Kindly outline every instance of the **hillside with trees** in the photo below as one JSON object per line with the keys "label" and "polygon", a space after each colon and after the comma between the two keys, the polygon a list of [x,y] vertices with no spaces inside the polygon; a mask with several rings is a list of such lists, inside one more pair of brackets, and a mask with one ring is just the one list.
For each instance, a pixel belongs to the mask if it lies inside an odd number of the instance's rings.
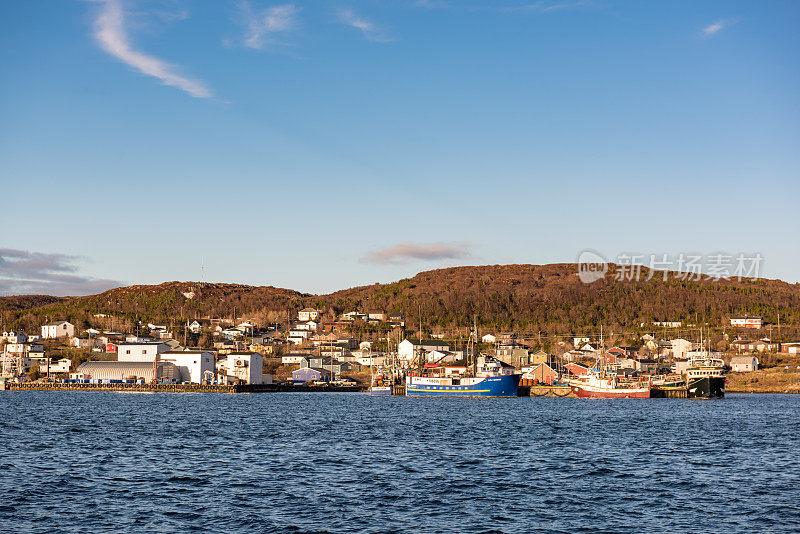
{"label": "hillside with trees", "polygon": [[659,321],[682,321],[686,323],[724,325],[731,315],[749,314],[763,316],[766,323],[798,326],[800,322],[800,285],[774,280],[713,280],[704,276],[701,280],[684,280],[670,272],[665,281],[660,270],[647,280],[649,273],[644,267],[639,281],[616,280],[617,266],[612,265],[604,278],[591,284],[581,283],[575,263],[545,265],[502,265],[457,267],[427,271],[393,283],[357,287],[323,295],[315,295],[268,286],[186,282],[173,282],[117,288],[97,295],[71,298],[39,297],[2,297],[0,303],[4,329],[17,328],[33,331],[47,319],[67,319],[80,327],[92,324],[107,328],[124,329],[140,321],[153,321],[176,325],[197,317],[246,317],[262,323],[284,321],[302,307],[313,306],[329,313],[373,309],[404,313],[408,327],[416,326],[421,318],[426,330],[465,331],[475,321],[482,328],[494,330],[513,330],[530,335],[593,331],[603,325],[608,329],[629,329]]}

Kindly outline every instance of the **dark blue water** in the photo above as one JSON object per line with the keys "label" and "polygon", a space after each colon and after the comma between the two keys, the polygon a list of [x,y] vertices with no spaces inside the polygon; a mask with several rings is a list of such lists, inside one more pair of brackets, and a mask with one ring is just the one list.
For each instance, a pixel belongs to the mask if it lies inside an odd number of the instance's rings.
{"label": "dark blue water", "polygon": [[223,532],[356,532],[706,531],[711,532],[800,530],[800,396],[733,396],[720,401],[656,400],[371,398],[362,394],[255,394],[251,395],[4,392],[0,396],[3,421],[0,433],[0,530],[9,532],[196,531]]}

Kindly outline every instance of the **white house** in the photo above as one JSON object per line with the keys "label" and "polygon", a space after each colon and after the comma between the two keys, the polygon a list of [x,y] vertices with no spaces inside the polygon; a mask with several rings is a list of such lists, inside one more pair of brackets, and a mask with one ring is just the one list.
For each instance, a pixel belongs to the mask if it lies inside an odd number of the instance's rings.
{"label": "white house", "polygon": [[313,331],[317,331],[318,325],[315,321],[307,321],[305,322],[301,322],[295,325],[295,330]]}
{"label": "white house", "polygon": [[121,343],[117,344],[117,360],[131,362],[153,362],[157,354],[172,350],[169,344],[165,342],[155,341],[147,342]]}
{"label": "white house", "polygon": [[289,337],[299,337],[305,339],[307,339],[310,335],[310,331],[306,330],[293,329],[289,331]]}
{"label": "white house", "polygon": [[286,354],[281,357],[281,362],[283,365],[292,364],[301,364],[305,361],[307,364],[307,359],[309,355],[305,354]]}
{"label": "white house", "polygon": [[684,339],[678,338],[670,341],[672,348],[672,355],[675,360],[684,359],[688,359],[687,353],[692,350],[694,344],[690,341]]}
{"label": "white house", "polygon": [[586,336],[577,336],[573,338],[573,345],[577,348],[590,342],[590,338]]}
{"label": "white house", "polygon": [[485,334],[481,339],[482,343],[492,344],[496,343],[497,339],[495,335],[489,334]]}
{"label": "white house", "polygon": [[[51,362],[49,365],[49,370],[50,374],[59,373],[68,373],[71,369],[72,364],[72,360],[67,358],[63,358],[56,362]],[[47,363],[40,363],[40,374],[47,374],[48,370],[48,366]]]}
{"label": "white house", "polygon": [[732,372],[745,372],[754,371],[758,369],[758,358],[754,356],[739,356],[731,358],[730,364]]}
{"label": "white house", "polygon": [[735,316],[730,318],[730,324],[734,327],[747,328],[760,329],[762,326],[762,317],[740,316]]}
{"label": "white house", "polygon": [[41,332],[42,339],[53,339],[63,337],[74,337],[74,325],[66,321],[56,322],[50,323],[41,327]]}
{"label": "white house", "polygon": [[313,308],[306,308],[298,311],[298,320],[302,322],[315,321],[319,319],[320,315],[319,311]]}
{"label": "white house", "polygon": [[445,351],[449,351],[449,346],[446,342],[438,340],[405,339],[405,340],[398,344],[398,355],[400,359],[411,360],[418,356],[420,349],[423,353],[435,350]]}
{"label": "white house", "polygon": [[367,351],[371,350],[372,341],[362,341],[359,345],[359,350],[363,351]]}
{"label": "white house", "polygon": [[203,383],[204,379],[213,379],[215,372],[215,362],[214,353],[207,351],[166,351],[159,354],[159,360],[165,362],[169,362],[173,364],[180,375],[179,379],[184,382],[199,383]]}

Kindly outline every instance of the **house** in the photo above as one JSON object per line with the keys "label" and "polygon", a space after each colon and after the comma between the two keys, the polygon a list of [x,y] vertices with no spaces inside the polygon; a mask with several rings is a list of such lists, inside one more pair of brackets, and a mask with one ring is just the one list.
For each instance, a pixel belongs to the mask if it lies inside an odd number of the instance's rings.
{"label": "house", "polygon": [[449,345],[445,341],[429,339],[428,340],[412,339],[408,338],[398,344],[398,354],[399,358],[409,361],[418,356],[420,352],[427,352],[435,350],[447,351],[450,349]]}
{"label": "house", "polygon": [[531,379],[536,383],[551,384],[558,379],[558,373],[548,365],[545,363],[540,363],[523,375],[524,378]]}
{"label": "house", "polygon": [[293,329],[289,331],[288,337],[293,338],[299,338],[297,337],[304,339],[304,340],[309,338],[311,334],[308,330],[294,329]]}
{"label": "house", "polygon": [[355,319],[363,320],[367,317],[366,314],[356,311],[349,311],[351,312],[344,313],[341,318],[346,321],[350,321],[351,322],[357,320]]}
{"label": "house", "polygon": [[368,354],[360,353],[362,354],[356,357],[355,362],[363,366],[383,366],[385,363],[387,358],[386,354],[378,353],[366,353]]}
{"label": "house", "polygon": [[172,363],[175,367],[178,374],[174,377],[182,382],[199,383],[207,383],[213,380],[215,372],[215,360],[213,352],[197,350],[199,351],[166,351],[159,354],[159,360]]}
{"label": "house", "polygon": [[30,342],[16,342],[14,343],[8,343],[5,347],[5,352],[14,354],[18,354],[27,355],[31,353],[41,353],[45,350],[42,344]]}
{"label": "house", "polygon": [[74,325],[66,321],[58,321],[41,326],[41,335],[42,339],[54,339],[62,337],[74,337]]}
{"label": "house", "polygon": [[330,382],[332,378],[332,375],[330,371],[323,369],[317,369],[309,367],[296,370],[292,372],[292,381],[295,383],[322,382]]}
{"label": "house", "polygon": [[529,365],[534,366],[538,365],[542,363],[548,363],[549,357],[548,353],[544,351],[540,350],[529,356]]}
{"label": "house", "polygon": [[122,343],[116,344],[117,350],[117,361],[136,362],[153,362],[158,354],[173,349],[166,342],[156,341],[150,342]]}
{"label": "house", "polygon": [[482,335],[481,341],[484,343],[489,344],[493,344],[497,342],[497,337],[491,334],[487,334],[483,336]]}
{"label": "house", "polygon": [[168,329],[168,325],[164,324],[160,324],[148,323],[148,329],[153,333],[156,331],[165,331]]}
{"label": "house", "polygon": [[81,349],[85,349],[94,347],[94,340],[91,338],[86,338],[72,337],[69,342],[70,346]]}
{"label": "house", "polygon": [[299,364],[308,363],[308,358],[312,355],[308,354],[291,353],[281,356],[281,365]]}
{"label": "house", "polygon": [[682,326],[682,322],[678,321],[654,321],[653,324],[654,326],[668,328],[679,328]]}
{"label": "house", "polygon": [[577,336],[573,338],[573,346],[577,348],[583,345],[590,343],[590,338],[585,336]]}
{"label": "house", "polygon": [[207,319],[196,319],[188,323],[187,327],[192,333],[197,334],[206,329],[210,326],[210,321]]}
{"label": "house", "polygon": [[677,360],[682,359],[687,359],[687,353],[694,348],[694,344],[690,341],[681,338],[670,340],[672,348],[672,355],[673,359]]}
{"label": "house", "polygon": [[517,334],[513,332],[504,332],[499,335],[499,340],[501,344],[509,344],[516,343],[517,338]]}
{"label": "house", "polygon": [[736,340],[731,343],[731,349],[736,350],[739,352],[778,352],[780,349],[780,343],[774,342],[767,338],[764,338],[756,341],[744,340]]}
{"label": "house", "polygon": [[367,317],[368,321],[379,322],[383,322],[387,321],[388,316],[387,316],[386,312],[378,310],[372,310],[367,312]]}
{"label": "house", "polygon": [[800,354],[800,341],[796,342],[781,343],[781,353],[786,354]]}
{"label": "house", "polygon": [[3,338],[6,342],[11,343],[25,343],[27,340],[27,336],[21,332],[17,332],[12,331],[3,333]]}
{"label": "house", "polygon": [[294,328],[297,330],[310,331],[316,331],[318,327],[318,323],[314,321],[308,321],[302,322],[296,324]]}
{"label": "house", "polygon": [[759,362],[757,357],[753,356],[737,356],[731,358],[730,364],[732,372],[742,372],[757,371]]}
{"label": "house", "polygon": [[734,327],[745,328],[760,329],[762,326],[762,317],[756,316],[748,316],[734,316],[730,318],[730,325]]}
{"label": "house", "polygon": [[673,367],[673,371],[677,374],[687,374],[688,367],[689,363],[689,359],[676,359]]}
{"label": "house", "polygon": [[501,361],[516,368],[519,368],[530,365],[529,352],[527,348],[517,344],[500,346],[496,351],[496,358]]}
{"label": "house", "polygon": [[[71,369],[72,364],[72,360],[67,358],[64,358],[57,361],[59,362],[51,362],[49,365],[49,374],[60,373],[68,373]],[[39,369],[40,374],[48,374],[48,365],[45,363],[41,363]]]}
{"label": "house", "polygon": [[250,321],[242,322],[236,326],[236,329],[243,333],[245,335],[252,335],[254,331],[254,326]]}
{"label": "house", "polygon": [[312,308],[304,308],[298,312],[298,320],[302,322],[315,321],[319,319],[321,314],[319,310]]}
{"label": "house", "polygon": [[393,312],[395,313],[390,313],[388,317],[388,321],[393,324],[401,326],[401,327],[404,326],[404,316],[403,314],[398,312]]}

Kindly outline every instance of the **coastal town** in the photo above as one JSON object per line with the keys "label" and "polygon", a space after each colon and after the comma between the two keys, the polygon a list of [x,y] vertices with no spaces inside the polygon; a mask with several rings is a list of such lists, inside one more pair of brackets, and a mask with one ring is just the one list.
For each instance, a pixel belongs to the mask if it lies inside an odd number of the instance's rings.
{"label": "coastal town", "polygon": [[640,324],[636,332],[587,334],[575,332],[544,340],[541,335],[510,331],[488,332],[474,326],[467,333],[439,332],[408,324],[402,313],[379,310],[349,310],[338,313],[308,307],[294,311],[282,322],[261,323],[253,317],[211,317],[191,319],[178,325],[148,322],[125,331],[105,327],[116,324],[111,315],[99,313],[80,327],[66,320],[49,321],[36,333],[3,331],[0,361],[0,385],[23,384],[130,384],[287,385],[310,388],[322,386],[368,389],[377,375],[388,382],[419,371],[446,376],[464,374],[481,356],[520,376],[521,386],[552,386],[583,377],[600,368],[623,381],[642,377],[685,376],[692,360],[703,357],[721,361],[740,384],[759,380],[746,377],[769,370],[789,377],[790,388],[799,386],[794,375],[800,368],[800,341],[781,335],[779,325],[766,324],[760,316],[731,316],[726,324],[701,327],[675,320]]}

